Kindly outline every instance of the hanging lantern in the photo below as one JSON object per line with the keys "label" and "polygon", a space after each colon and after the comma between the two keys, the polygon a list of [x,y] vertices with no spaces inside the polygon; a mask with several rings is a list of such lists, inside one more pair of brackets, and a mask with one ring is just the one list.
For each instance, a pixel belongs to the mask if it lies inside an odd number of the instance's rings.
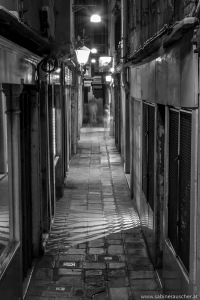
{"label": "hanging lantern", "polygon": [[81,47],[74,52],[76,52],[77,60],[80,65],[83,65],[87,63],[90,53],[90,49],[85,46],[84,46],[82,47]]}

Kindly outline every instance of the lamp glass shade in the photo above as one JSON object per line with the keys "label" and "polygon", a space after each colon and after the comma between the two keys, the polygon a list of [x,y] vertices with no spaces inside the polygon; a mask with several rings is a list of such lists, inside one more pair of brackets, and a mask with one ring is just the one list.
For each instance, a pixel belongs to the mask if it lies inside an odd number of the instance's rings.
{"label": "lamp glass shade", "polygon": [[101,22],[101,17],[97,14],[93,14],[90,18],[90,22],[96,23]]}
{"label": "lamp glass shade", "polygon": [[97,49],[96,48],[92,48],[91,51],[91,53],[96,54],[97,53]]}
{"label": "lamp glass shade", "polygon": [[106,82],[111,82],[112,80],[112,76],[111,75],[107,75],[106,78]]}
{"label": "lamp glass shade", "polygon": [[83,64],[83,65],[87,63],[89,57],[90,51],[90,49],[84,46],[76,50],[77,59],[79,64]]}

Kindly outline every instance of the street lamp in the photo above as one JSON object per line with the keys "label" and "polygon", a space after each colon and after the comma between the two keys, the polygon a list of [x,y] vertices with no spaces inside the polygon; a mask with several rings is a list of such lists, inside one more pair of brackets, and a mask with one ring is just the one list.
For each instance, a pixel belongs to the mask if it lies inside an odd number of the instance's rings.
{"label": "street lamp", "polygon": [[90,53],[90,49],[85,46],[81,47],[76,50],[75,50],[77,58],[78,63],[81,65],[83,65],[87,63]]}
{"label": "street lamp", "polygon": [[106,75],[105,79],[107,83],[108,82],[111,82],[112,80],[112,76],[110,75]]}
{"label": "street lamp", "polygon": [[96,54],[97,53],[97,49],[96,48],[92,48],[91,51],[92,54]]}
{"label": "street lamp", "polygon": [[[72,6],[72,10],[74,13],[80,10],[84,9],[93,8],[93,10],[94,10],[96,6],[94,5],[77,5],[73,4]],[[96,23],[101,22],[101,18],[98,14],[94,13],[95,14],[91,15],[90,20],[91,22],[95,22]]]}
{"label": "street lamp", "polygon": [[101,22],[101,17],[97,14],[93,14],[92,16],[91,14],[90,21],[90,22],[97,23]]}
{"label": "street lamp", "polygon": [[83,9],[87,9],[89,7],[93,8],[96,6],[94,5],[86,5],[82,4],[80,5],[72,4],[72,10],[74,13],[78,11]]}

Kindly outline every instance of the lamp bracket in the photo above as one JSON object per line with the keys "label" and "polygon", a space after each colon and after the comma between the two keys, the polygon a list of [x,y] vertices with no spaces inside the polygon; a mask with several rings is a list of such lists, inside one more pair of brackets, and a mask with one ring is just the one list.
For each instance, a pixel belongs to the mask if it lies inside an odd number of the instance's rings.
{"label": "lamp bracket", "polygon": [[72,5],[72,9],[73,13],[74,13],[80,10],[85,8],[86,9],[89,7],[95,7],[95,5]]}

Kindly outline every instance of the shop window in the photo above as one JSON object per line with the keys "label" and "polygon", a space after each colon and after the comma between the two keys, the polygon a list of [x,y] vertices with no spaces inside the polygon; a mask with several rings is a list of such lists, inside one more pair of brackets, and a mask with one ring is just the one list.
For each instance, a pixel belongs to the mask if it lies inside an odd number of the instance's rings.
{"label": "shop window", "polygon": [[177,255],[182,262],[188,272],[189,272],[189,258],[190,236],[190,191],[191,169],[191,127],[192,117],[191,112],[183,111],[179,111],[174,109],[170,109],[169,138],[169,187],[168,210],[168,237]]}

